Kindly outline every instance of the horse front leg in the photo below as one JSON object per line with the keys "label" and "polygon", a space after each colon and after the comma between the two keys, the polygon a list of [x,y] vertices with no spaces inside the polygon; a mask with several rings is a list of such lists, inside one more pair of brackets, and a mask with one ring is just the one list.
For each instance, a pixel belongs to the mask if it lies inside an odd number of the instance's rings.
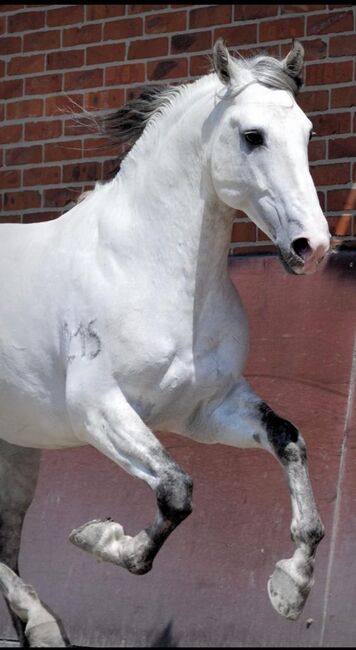
{"label": "horse front leg", "polygon": [[195,413],[188,423],[188,429],[191,436],[203,442],[217,442],[238,447],[259,447],[268,451],[281,463],[287,479],[291,498],[292,512],[291,535],[297,547],[292,557],[277,562],[275,570],[268,583],[268,592],[273,607],[284,617],[295,620],[300,614],[313,584],[314,561],[317,547],[324,535],[324,529],[317,510],[308,473],[306,447],[302,436],[295,426],[275,413],[251,388],[243,378],[223,399],[205,406]]}
{"label": "horse front leg", "polygon": [[155,492],[158,507],[153,523],[133,537],[126,535],[122,526],[110,519],[91,521],[72,531],[69,538],[71,542],[102,560],[108,561],[125,568],[135,574],[145,574],[151,569],[153,560],[163,543],[181,521],[189,515],[192,509],[192,482],[190,478],[170,456],[128,403],[118,387],[114,387],[103,395],[83,394],[83,381],[79,390],[72,391],[68,398],[68,406],[74,428],[80,440],[92,445],[132,475],[145,481]]}

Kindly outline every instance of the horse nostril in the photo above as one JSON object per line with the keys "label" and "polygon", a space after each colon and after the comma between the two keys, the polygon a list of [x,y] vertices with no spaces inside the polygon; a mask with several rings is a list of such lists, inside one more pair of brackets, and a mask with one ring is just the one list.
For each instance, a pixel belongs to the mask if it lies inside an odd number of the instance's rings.
{"label": "horse nostril", "polygon": [[309,244],[308,239],[302,237],[293,241],[291,247],[295,254],[299,257],[304,261],[305,261],[309,258],[312,253],[312,249]]}

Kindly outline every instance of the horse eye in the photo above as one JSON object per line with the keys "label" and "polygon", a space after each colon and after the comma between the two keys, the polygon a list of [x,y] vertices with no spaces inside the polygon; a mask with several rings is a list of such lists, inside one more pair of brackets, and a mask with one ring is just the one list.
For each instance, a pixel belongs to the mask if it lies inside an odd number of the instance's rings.
{"label": "horse eye", "polygon": [[248,131],[244,133],[245,140],[251,145],[256,146],[262,145],[263,143],[263,138],[262,133],[256,130],[252,130],[254,131]]}

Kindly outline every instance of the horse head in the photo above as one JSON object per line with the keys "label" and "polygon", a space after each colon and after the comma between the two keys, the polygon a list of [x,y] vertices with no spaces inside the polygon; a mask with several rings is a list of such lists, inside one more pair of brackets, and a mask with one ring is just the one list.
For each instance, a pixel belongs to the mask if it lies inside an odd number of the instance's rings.
{"label": "horse head", "polygon": [[274,243],[278,248],[282,262],[288,271],[298,274],[313,273],[329,249],[330,237],[327,222],[322,212],[308,165],[308,144],[313,134],[312,123],[297,104],[295,98],[302,82],[301,78],[304,52],[302,45],[297,41],[283,61],[261,55],[248,60],[232,58],[220,39],[215,45],[213,55],[214,67],[222,86],[212,117],[216,127],[212,133],[210,156],[212,181],[216,192],[221,201],[233,208],[243,210],[249,217]]}

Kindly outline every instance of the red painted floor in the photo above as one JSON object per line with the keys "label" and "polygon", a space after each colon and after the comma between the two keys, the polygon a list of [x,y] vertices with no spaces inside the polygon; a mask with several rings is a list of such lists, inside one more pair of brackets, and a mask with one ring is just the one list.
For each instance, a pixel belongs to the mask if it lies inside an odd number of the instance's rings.
{"label": "red painted floor", "polygon": [[[194,514],[174,532],[157,557],[152,573],[137,578],[112,565],[98,562],[66,541],[71,529],[95,517],[113,516],[133,535],[150,521],[156,508],[150,490],[90,448],[45,453],[37,495],[25,522],[21,564],[23,579],[34,584],[42,599],[60,615],[73,644],[94,646],[213,647],[354,647],[356,643],[356,430],[355,397],[356,253],[333,254],[327,267],[312,277],[297,277],[286,274],[275,257],[243,257],[231,263],[231,274],[242,295],[250,320],[251,349],[246,376],[267,402],[301,429],[308,445],[310,472],[319,509],[326,528],[326,536],[320,546],[316,563],[315,584],[303,614],[297,622],[283,620],[270,606],[265,586],[277,560],[290,555],[294,547],[289,538],[290,506],[287,488],[279,465],[267,453],[199,445],[171,434],[163,434],[160,439],[195,480]],[[0,606],[0,638],[14,638],[6,610]]]}

